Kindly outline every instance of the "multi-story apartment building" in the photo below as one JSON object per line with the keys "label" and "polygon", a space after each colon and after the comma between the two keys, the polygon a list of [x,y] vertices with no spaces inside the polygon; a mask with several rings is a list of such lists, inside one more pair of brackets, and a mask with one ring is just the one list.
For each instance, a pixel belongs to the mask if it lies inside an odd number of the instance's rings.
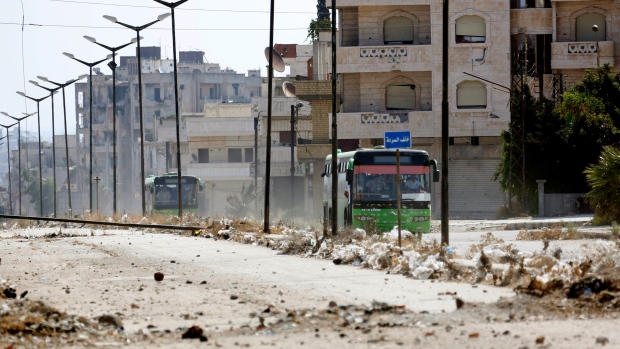
{"label": "multi-story apartment building", "polygon": [[[267,114],[266,98],[254,97],[252,103],[206,103],[201,114],[182,114],[184,127],[181,137],[187,148],[183,150],[182,159],[183,173],[199,177],[205,186],[204,196],[199,196],[201,213],[206,216],[216,216],[225,215],[228,204],[227,198],[231,195],[239,196],[243,185],[247,191],[256,180],[259,198],[256,203],[249,203],[247,214],[254,213],[259,216],[263,209]],[[272,117],[271,175],[272,189],[271,211],[277,214],[292,207],[307,208],[306,204],[309,197],[307,176],[310,172],[310,168],[297,162],[297,147],[293,147],[295,199],[294,205],[290,201],[291,184],[290,177],[291,160],[290,104],[299,101],[293,98],[277,97],[273,100]],[[177,165],[170,160],[176,159],[176,147],[174,139],[175,123],[173,119],[167,119],[158,127],[156,137],[158,141],[150,143],[147,158],[147,166],[159,174],[169,171]],[[306,106],[299,109],[299,117],[295,126],[296,141],[310,137],[310,122],[305,116],[310,107]]]}
{"label": "multi-story apartment building", "polygon": [[[138,75],[138,63],[136,57],[121,57],[120,64],[116,69],[117,157],[117,189],[118,211],[140,212],[140,202],[141,184],[144,179],[140,169],[141,158],[140,151],[140,113]],[[202,51],[180,52],[178,65],[179,101],[180,115],[204,115],[204,104],[217,103],[245,103],[249,105],[253,97],[260,96],[261,90],[260,70],[250,70],[246,76],[229,69],[221,69],[219,64],[204,62],[204,52]],[[142,48],[142,74],[144,143],[159,142],[176,142],[176,134],[162,134],[160,138],[156,138],[159,128],[167,122],[176,122],[174,98],[174,65],[172,59],[161,59],[159,46]],[[113,182],[113,154],[112,91],[111,76],[96,69],[97,75],[93,76],[93,130],[94,173],[101,177],[104,186],[111,187]],[[78,126],[79,154],[88,165],[88,143],[90,126],[89,82],[76,84],[76,118]],[[180,126],[183,136],[181,142],[182,164],[190,163],[191,158],[186,130],[188,118],[183,117]],[[170,151],[169,171],[176,171],[176,151]],[[149,166],[145,175],[156,174]]]}
{"label": "multi-story apartment building", "polygon": [[[449,206],[451,216],[491,216],[508,200],[492,177],[500,161],[501,133],[511,128],[511,91],[523,80],[537,97],[542,95],[559,100],[563,91],[584,75],[586,70],[605,63],[616,64],[615,34],[620,26],[614,12],[617,1],[596,1],[502,0],[450,2],[449,27],[449,159],[441,159],[442,41],[442,1],[416,0],[339,0],[338,4],[339,28],[337,36],[338,108],[338,146],[343,150],[382,145],[385,131],[411,131],[412,147],[427,150],[434,159],[449,162]],[[179,75],[181,107],[181,152],[188,171],[199,175],[212,186],[222,185],[221,193],[232,191],[239,183],[251,180],[254,172],[249,160],[259,155],[259,188],[263,187],[266,100],[265,79],[257,69],[245,75],[205,62],[201,52],[185,52],[180,54]],[[275,45],[290,67],[289,81],[295,84],[298,96],[309,109],[300,114],[298,125],[304,145],[295,147],[294,161],[303,168],[305,204],[318,214],[323,200],[320,174],[325,155],[330,152],[331,96],[331,35],[320,36],[315,45]],[[159,48],[143,48],[143,72],[145,139],[152,147],[146,152],[149,174],[176,170],[173,61],[160,58]],[[117,69],[118,159],[119,192],[134,197],[140,192],[139,113],[136,57],[125,57]],[[99,73],[94,78],[93,142],[96,172],[111,184],[112,101],[110,76]],[[272,179],[278,188],[289,186],[285,178],[290,174],[286,134],[291,102],[284,98],[280,80],[274,83],[274,103],[272,139]],[[84,157],[88,139],[88,83],[77,84],[79,150]],[[206,213],[222,214],[225,198],[223,193],[219,198],[212,197]],[[258,155],[252,151],[254,117],[261,119]],[[441,194],[439,185],[433,187],[434,213],[439,212]],[[239,174],[231,175],[229,169],[237,167]],[[230,181],[218,184],[215,178]]]}
{"label": "multi-story apartment building", "polygon": [[[448,83],[450,136],[449,159],[441,159],[442,43],[442,1],[395,0],[372,2],[361,0],[341,0],[337,2],[339,21],[337,63],[342,99],[338,116],[339,147],[344,150],[383,144],[384,131],[411,131],[412,147],[427,150],[436,160],[449,162],[449,208],[452,216],[491,216],[507,199],[492,178],[500,159],[501,132],[509,129],[511,118],[509,90],[500,86],[512,87],[521,75],[536,95],[558,98],[567,85],[580,79],[587,69],[615,61],[614,36],[618,24],[613,12],[617,3],[613,1],[589,1],[585,2],[537,0],[489,1],[462,1],[450,3],[449,24],[449,79]],[[440,204],[440,186],[435,186],[433,200]],[[520,63],[526,68],[516,70]]]}

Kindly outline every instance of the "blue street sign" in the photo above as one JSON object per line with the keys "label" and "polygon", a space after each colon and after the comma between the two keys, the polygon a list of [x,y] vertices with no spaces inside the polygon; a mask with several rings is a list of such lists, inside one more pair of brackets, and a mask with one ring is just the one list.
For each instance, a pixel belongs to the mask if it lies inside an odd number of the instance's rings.
{"label": "blue street sign", "polygon": [[384,144],[385,148],[411,148],[411,142],[410,131],[389,131],[384,133]]}

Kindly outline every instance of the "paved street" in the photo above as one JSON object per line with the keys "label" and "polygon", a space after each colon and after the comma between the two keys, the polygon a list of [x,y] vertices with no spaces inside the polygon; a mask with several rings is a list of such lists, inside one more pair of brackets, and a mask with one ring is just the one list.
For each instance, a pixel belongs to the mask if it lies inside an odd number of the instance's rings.
{"label": "paved street", "polygon": [[[541,333],[539,321],[544,321],[545,333],[562,347],[580,348],[593,345],[597,334],[611,333],[612,322],[601,319],[584,324],[571,320],[555,322],[545,316],[533,317],[531,322],[519,322],[507,326],[500,312],[482,307],[456,311],[455,294],[467,304],[505,302],[516,297],[512,289],[460,283],[419,280],[349,265],[336,265],[330,261],[294,255],[282,255],[268,248],[221,240],[166,234],[154,234],[128,230],[63,229],[63,237],[50,235],[58,232],[58,227],[45,229],[3,230],[0,235],[1,277],[14,284],[18,292],[28,290],[28,300],[39,300],[65,312],[91,318],[107,314],[119,316],[127,334],[141,334],[134,348],[184,348],[187,342],[179,342],[181,330],[194,325],[201,326],[212,344],[228,347],[240,342],[255,347],[320,347],[337,345],[344,347],[391,347],[408,343],[423,343],[430,348],[440,348],[467,340],[469,344],[480,343],[483,347],[512,348],[533,343]],[[316,337],[301,325],[298,330],[284,333],[257,331],[265,323],[275,323],[292,309],[327,309],[329,304],[371,306],[373,301],[384,302],[412,312],[414,327],[409,330],[397,327],[350,333],[331,326],[319,325],[318,318],[311,321],[323,335]],[[452,245],[459,254],[478,241],[481,234],[502,227],[491,222],[456,222],[451,237]],[[516,242],[519,249],[534,251],[543,247],[541,242]],[[493,234],[508,241],[516,237],[517,231],[494,230]],[[492,335],[498,331],[514,333],[507,340],[497,342]],[[583,241],[563,242],[562,248],[577,250]],[[479,332],[478,343],[460,336]],[[152,276],[157,270],[165,275],[163,282],[156,282]],[[115,347],[114,343],[96,342],[97,347]],[[460,335],[449,333],[454,326],[461,326]],[[446,328],[428,329],[433,322]],[[490,315],[493,323],[478,322]],[[424,239],[438,238],[438,233],[432,233]],[[564,328],[573,328],[572,332],[564,333]],[[575,339],[572,333],[582,333]]]}

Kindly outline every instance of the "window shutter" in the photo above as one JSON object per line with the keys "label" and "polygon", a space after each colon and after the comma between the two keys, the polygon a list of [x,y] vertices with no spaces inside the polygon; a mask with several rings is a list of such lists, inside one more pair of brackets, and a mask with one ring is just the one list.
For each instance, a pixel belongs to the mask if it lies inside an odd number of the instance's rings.
{"label": "window shutter", "polygon": [[486,27],[484,19],[481,18],[481,17],[470,15],[460,17],[456,21],[456,35],[477,36],[482,37],[486,37]]}
{"label": "window shutter", "polygon": [[409,19],[405,17],[400,16],[398,17],[392,17],[388,19],[384,22],[384,42],[388,43],[391,42],[401,42],[405,43],[412,42],[414,37],[413,22]]}
{"label": "window shutter", "polygon": [[401,109],[410,110],[415,109],[415,91],[412,87],[414,85],[392,85],[386,87],[386,109]]}
{"label": "window shutter", "polygon": [[482,108],[486,108],[487,104],[487,95],[486,86],[482,83],[475,81],[466,81],[461,83],[457,87],[457,108],[478,107]]}
{"label": "window shutter", "polygon": [[[592,42],[597,41],[605,41],[606,35],[606,23],[605,18],[602,14],[594,13],[587,13],[581,15],[576,18],[576,41],[581,42],[588,41]],[[593,32],[592,28],[595,24],[599,27],[598,32]]]}

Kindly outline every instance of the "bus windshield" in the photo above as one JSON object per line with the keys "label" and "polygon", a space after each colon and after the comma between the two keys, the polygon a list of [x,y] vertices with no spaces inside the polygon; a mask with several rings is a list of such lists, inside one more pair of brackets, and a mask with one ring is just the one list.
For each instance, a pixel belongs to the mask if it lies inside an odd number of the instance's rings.
{"label": "bus windshield", "polygon": [[[154,185],[154,193],[155,197],[154,202],[155,209],[170,207],[174,208],[174,207],[178,206],[178,193],[177,178],[156,178]],[[182,178],[182,202],[183,206],[190,206],[197,205],[197,199],[198,185],[196,180],[192,180],[189,178]]]}
{"label": "bus windshield", "polygon": [[389,168],[380,168],[383,166],[360,166],[355,169],[352,188],[354,202],[383,201],[393,201],[397,199],[397,191],[399,185],[401,192],[401,200],[422,201],[430,201],[429,168],[424,166],[401,166],[401,176],[398,180],[394,167]]}

